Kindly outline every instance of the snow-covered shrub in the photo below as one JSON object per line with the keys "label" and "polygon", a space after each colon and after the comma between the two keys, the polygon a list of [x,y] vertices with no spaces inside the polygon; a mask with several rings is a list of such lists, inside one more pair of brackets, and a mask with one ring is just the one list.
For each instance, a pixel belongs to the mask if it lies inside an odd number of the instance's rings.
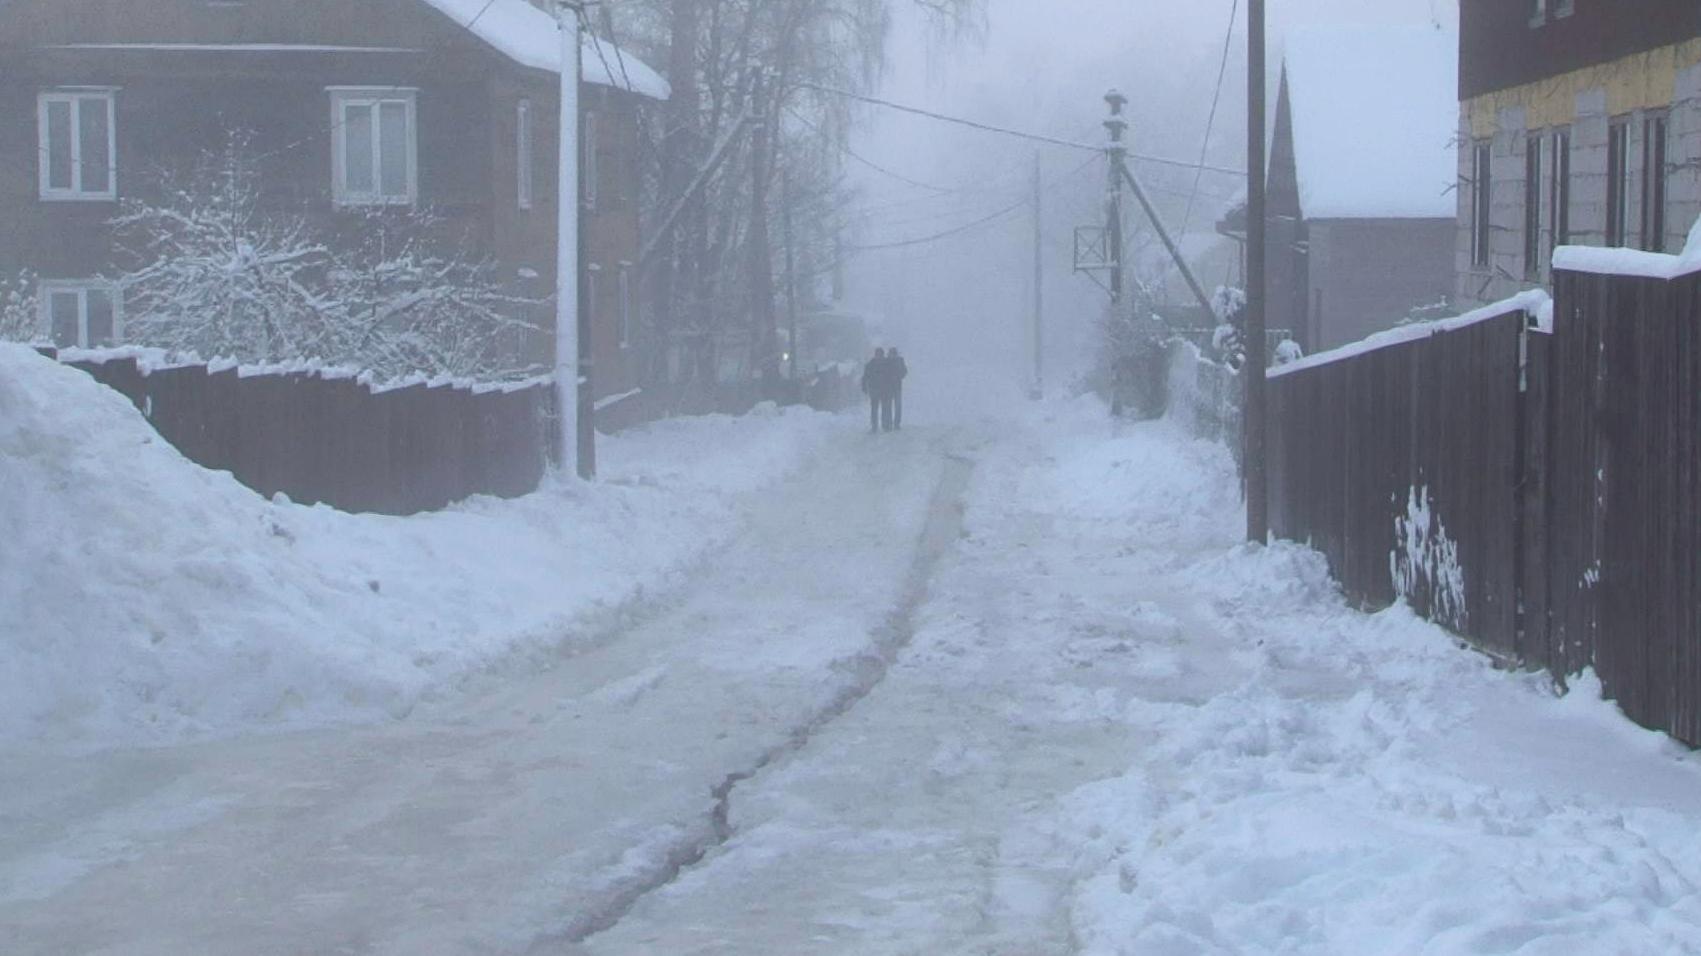
{"label": "snow-covered shrub", "polygon": [[1275,365],[1285,365],[1297,362],[1304,358],[1304,351],[1294,339],[1286,338],[1279,342],[1274,352],[1273,360]]}
{"label": "snow-covered shrub", "polygon": [[1155,297],[1150,287],[1136,280],[1131,285],[1120,308],[1107,308],[1100,321],[1100,333],[1095,352],[1091,380],[1093,389],[1106,396],[1117,414],[1130,413],[1147,418],[1162,414],[1167,383],[1167,358],[1165,346],[1170,334],[1169,328],[1154,312]]}
{"label": "snow-covered shrub", "polygon": [[329,333],[330,353],[346,357],[340,364],[357,364],[388,376],[423,371],[465,376],[495,377],[532,371],[521,357],[523,345],[538,329],[524,319],[539,303],[507,292],[490,261],[469,256],[453,234],[431,210],[384,210],[369,211],[350,231],[349,242],[335,244],[331,267],[326,274],[325,300],[333,304],[340,320]]}
{"label": "snow-covered shrub", "polygon": [[126,270],[120,278],[126,294],[126,337],[132,343],[253,363],[312,360],[370,370],[383,379],[415,373],[494,377],[525,372],[509,330],[520,325],[531,303],[505,294],[486,262],[471,255],[429,210],[381,210],[343,215],[341,230],[328,220],[308,216],[306,208],[283,208],[263,195],[258,160],[245,133],[233,133],[219,150],[203,155],[187,173],[165,173],[150,198],[126,200],[113,223]]}
{"label": "snow-covered shrub", "polygon": [[334,310],[313,288],[329,261],[329,252],[302,215],[261,208],[260,180],[245,134],[230,134],[221,150],[203,155],[189,172],[162,172],[153,199],[126,199],[113,223],[124,271],[121,281],[126,295],[126,337],[135,343],[208,356],[225,356],[256,363],[307,357],[321,358]]}
{"label": "snow-covered shrub", "polygon": [[43,338],[36,298],[34,276],[29,273],[21,273],[10,280],[0,279],[0,341],[7,341],[33,343]]}

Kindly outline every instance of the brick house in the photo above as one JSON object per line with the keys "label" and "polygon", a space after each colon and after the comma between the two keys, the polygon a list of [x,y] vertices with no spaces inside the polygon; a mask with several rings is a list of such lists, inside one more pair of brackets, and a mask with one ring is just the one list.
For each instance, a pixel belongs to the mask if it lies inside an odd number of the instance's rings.
{"label": "brick house", "polygon": [[1458,223],[1455,251],[1458,299],[1470,304],[1488,303],[1548,282],[1553,248],[1568,244],[1679,251],[1701,208],[1701,7],[1692,0],[1466,0],[1461,5],[1458,150]]}
{"label": "brick house", "polygon": [[[64,345],[93,345],[123,338],[123,302],[109,281],[115,266],[111,219],[119,200],[155,189],[150,170],[190,163],[237,128],[248,132],[259,160],[262,201],[347,228],[373,207],[428,204],[525,296],[543,298],[554,289],[559,36],[553,16],[526,0],[26,0],[0,0],[0,244],[0,276],[27,270],[38,276],[42,328]],[[637,302],[639,110],[669,93],[666,82],[636,58],[587,36],[582,100],[586,150],[583,204],[598,392],[631,388],[638,362],[629,354]],[[552,305],[529,310],[541,333],[524,349],[549,356]]]}
{"label": "brick house", "polygon": [[1452,251],[1455,232],[1453,186],[1455,104],[1452,89],[1457,44],[1451,32],[1425,25],[1408,27],[1361,27],[1296,31],[1287,40],[1268,170],[1269,327],[1288,330],[1309,353],[1336,347],[1392,326],[1414,311],[1446,302],[1454,286]]}

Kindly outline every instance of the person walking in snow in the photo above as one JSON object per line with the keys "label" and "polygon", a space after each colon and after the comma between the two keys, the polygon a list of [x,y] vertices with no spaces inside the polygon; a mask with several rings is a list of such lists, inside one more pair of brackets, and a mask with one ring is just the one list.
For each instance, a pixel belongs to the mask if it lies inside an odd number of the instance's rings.
{"label": "person walking in snow", "polygon": [[891,403],[890,426],[893,430],[901,429],[903,413],[903,385],[908,373],[906,361],[895,347],[889,350],[887,361],[890,375],[890,399]]}
{"label": "person walking in snow", "polygon": [[881,430],[886,406],[887,383],[889,379],[889,366],[885,349],[877,348],[873,356],[865,365],[861,382],[862,391],[869,397],[871,433],[877,433]]}

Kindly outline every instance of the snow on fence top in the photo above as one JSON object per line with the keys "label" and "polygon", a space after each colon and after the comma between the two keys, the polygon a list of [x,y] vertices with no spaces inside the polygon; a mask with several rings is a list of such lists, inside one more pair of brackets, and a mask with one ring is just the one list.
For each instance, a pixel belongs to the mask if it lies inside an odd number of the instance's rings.
{"label": "snow on fence top", "polygon": [[1306,219],[1453,218],[1456,212],[1458,102],[1455,98],[1458,50],[1457,32],[1428,26],[1318,28],[1295,31],[1287,39],[1285,63],[1302,213]]}
{"label": "snow on fence top", "polygon": [[1518,312],[1535,316],[1539,330],[1552,331],[1553,307],[1551,298],[1544,290],[1528,290],[1513,297],[1455,317],[1400,326],[1332,350],[1321,352],[1288,364],[1271,368],[1267,373],[1267,377],[1276,377],[1353,358],[1377,350],[1456,330]]}
{"label": "snow on fence top", "polygon": [[[560,39],[556,19],[525,0],[423,0],[429,5],[457,22],[504,55],[524,66],[558,73],[560,69]],[[660,74],[628,52],[604,40],[597,40],[587,33],[582,43],[582,78],[585,83],[625,90],[656,100],[667,100],[671,94],[671,86]]]}
{"label": "snow on fence top", "polygon": [[1684,250],[1676,255],[1646,252],[1631,249],[1576,246],[1564,246],[1555,250],[1552,263],[1555,270],[1608,275],[1619,275],[1670,280],[1701,271],[1701,218],[1692,227]]}

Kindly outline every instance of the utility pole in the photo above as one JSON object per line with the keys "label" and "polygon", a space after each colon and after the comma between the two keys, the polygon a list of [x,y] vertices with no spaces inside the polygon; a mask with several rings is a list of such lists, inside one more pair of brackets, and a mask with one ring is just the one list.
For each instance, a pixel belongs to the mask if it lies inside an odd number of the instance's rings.
{"label": "utility pole", "polygon": [[795,199],[791,186],[789,169],[783,176],[782,190],[785,261],[787,280],[789,378],[795,384],[798,380],[798,368],[799,362],[797,278],[793,223],[793,207]]}
{"label": "utility pole", "polygon": [[1248,7],[1249,56],[1248,111],[1248,198],[1247,303],[1245,337],[1244,453],[1248,540],[1261,545],[1269,539],[1266,457],[1266,319],[1267,301],[1266,278],[1267,236],[1266,193],[1266,33],[1265,0],[1250,0]]}
{"label": "utility pole", "polygon": [[756,69],[752,77],[753,131],[752,146],[752,193],[751,226],[748,238],[750,280],[748,284],[757,343],[755,361],[759,375],[777,371],[777,333],[773,291],[773,270],[768,223],[768,204],[769,168],[772,133],[769,114],[769,78],[765,69]]}
{"label": "utility pole", "polygon": [[1043,197],[1041,155],[1036,150],[1033,168],[1033,283],[1034,291],[1033,334],[1034,374],[1032,388],[1032,396],[1036,401],[1044,397],[1044,326],[1043,245]]}
{"label": "utility pole", "polygon": [[562,470],[587,481],[594,477],[595,455],[588,356],[590,339],[580,273],[584,262],[580,231],[581,203],[580,168],[581,118],[580,101],[582,0],[557,0],[556,7],[560,37],[560,135],[558,165],[557,302],[556,317],[555,370]]}
{"label": "utility pole", "polygon": [[1109,187],[1107,195],[1107,227],[1108,257],[1110,261],[1110,292],[1113,312],[1120,312],[1124,291],[1122,194],[1125,175],[1127,149],[1124,138],[1128,125],[1122,114],[1128,98],[1113,88],[1105,97],[1111,114],[1104,124],[1111,138],[1106,152],[1109,162]]}

